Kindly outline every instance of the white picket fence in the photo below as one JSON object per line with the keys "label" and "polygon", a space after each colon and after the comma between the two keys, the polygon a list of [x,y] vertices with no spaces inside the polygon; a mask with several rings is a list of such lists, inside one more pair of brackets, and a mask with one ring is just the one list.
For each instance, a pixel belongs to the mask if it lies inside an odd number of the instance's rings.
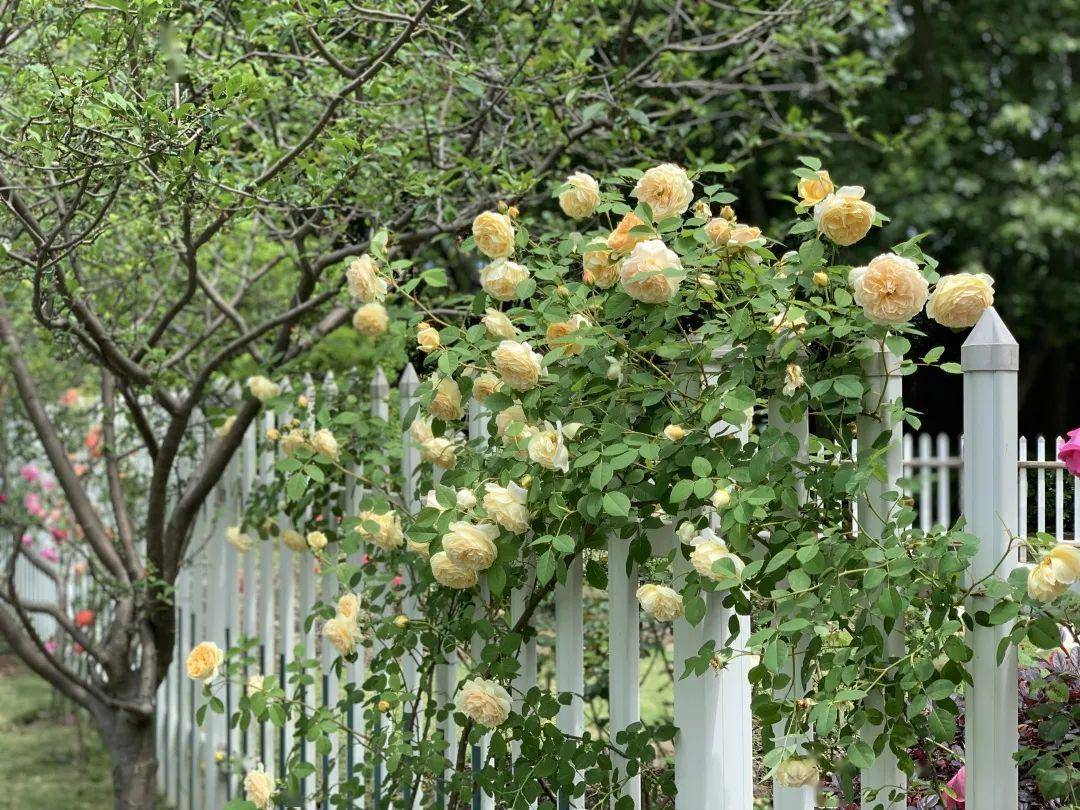
{"label": "white picket fence", "polygon": [[[297,656],[322,659],[324,678],[303,696],[309,709],[336,701],[340,687],[329,665],[334,652],[302,624],[315,600],[334,597],[338,588],[331,574],[316,574],[310,555],[296,555],[278,542],[264,542],[242,555],[224,539],[225,527],[239,523],[245,498],[259,482],[272,482],[277,449],[264,435],[276,423],[271,413],[251,428],[221,484],[198,518],[191,554],[176,586],[177,641],[173,664],[160,690],[157,729],[160,789],[178,810],[209,810],[238,795],[243,769],[257,760],[278,775],[294,742],[290,724],[279,733],[267,725],[243,731],[229,727],[223,715],[210,714],[204,727],[194,723],[201,688],[184,674],[185,655],[198,641],[211,640],[226,648],[243,637],[258,637],[258,670],[282,679]],[[952,523],[964,507],[969,529],[984,541],[972,575],[983,576],[1003,556],[1008,540],[1002,521],[1020,535],[1052,525],[1059,540],[1075,540],[1080,512],[1076,483],[1053,458],[1057,441],[1016,437],[1016,344],[991,309],[965,345],[965,432],[980,439],[966,444],[945,436],[899,436],[900,426],[873,419],[859,425],[863,442],[886,428],[897,436],[887,463],[891,480],[904,479],[923,528]],[[721,671],[675,681],[677,810],[743,810],[753,803],[752,740],[747,655]],[[1016,739],[1015,654],[998,667],[994,649],[1005,628],[977,628],[969,639],[977,654],[971,665],[976,683],[968,692],[968,807],[1014,807],[1017,784],[1008,741]],[[610,738],[639,720],[639,616],[634,569],[627,573],[627,544],[611,541],[608,552]],[[556,623],[554,665],[556,689],[578,696],[557,715],[558,728],[573,735],[584,731],[583,586],[580,556],[554,595]],[[365,782],[365,799],[352,806],[384,807],[382,764],[365,759],[365,752],[351,736],[343,756],[315,762],[314,751],[300,753],[317,767],[305,786],[305,808],[329,808],[337,781],[355,778]],[[707,616],[695,627],[681,619],[674,624],[676,661],[695,653],[707,639],[726,637],[729,615],[718,596],[709,595]],[[900,376],[882,373],[895,367],[896,359],[884,351],[867,364],[868,402],[874,407],[899,395]],[[886,754],[862,775],[864,790],[905,785],[890,755]],[[511,690],[517,698],[537,683],[538,653],[534,639],[520,651],[521,671]],[[368,403],[372,418],[390,419],[390,386],[380,370],[372,383]],[[813,809],[815,791],[775,787],[776,810]],[[401,377],[395,419],[413,403],[418,382],[411,365]],[[435,692],[449,703],[459,680],[456,664],[439,667]],[[402,481],[417,482],[418,458],[406,435],[401,462]],[[863,516],[873,513],[893,484],[886,480],[870,491],[858,508]],[[396,797],[397,806],[442,807],[441,789],[427,795]],[[470,439],[486,438],[486,416],[474,402],[467,421]],[[769,408],[770,423],[793,432],[807,446],[808,424],[783,425],[778,408]],[[673,526],[652,533],[653,553],[663,553],[675,542]],[[356,510],[364,493],[351,484],[340,493],[347,511]],[[637,778],[626,780],[622,793],[640,807],[642,786]],[[864,805],[898,810],[906,804],[883,793]],[[494,799],[477,789],[472,805],[475,810],[494,810]],[[511,622],[523,609],[527,592],[512,593]],[[358,685],[366,675],[363,655],[347,677]],[[559,809],[585,807],[581,796],[561,796]],[[239,690],[230,686],[222,696],[229,713],[235,709]],[[418,509],[419,493],[413,488],[401,499],[408,510]],[[442,727],[447,740],[457,739],[452,712]],[[319,391],[334,390],[330,380],[318,387],[308,384],[315,409]],[[471,751],[474,768],[486,759],[483,744]],[[406,667],[406,686],[416,688],[416,667]],[[1063,502],[1071,485],[1073,496],[1070,522]],[[794,677],[788,687],[796,698],[803,686]],[[899,634],[889,645],[904,649]],[[875,531],[864,516],[862,530]],[[992,788],[982,795],[979,779]],[[385,722],[409,722],[398,715]],[[784,741],[797,749],[798,738]]]}

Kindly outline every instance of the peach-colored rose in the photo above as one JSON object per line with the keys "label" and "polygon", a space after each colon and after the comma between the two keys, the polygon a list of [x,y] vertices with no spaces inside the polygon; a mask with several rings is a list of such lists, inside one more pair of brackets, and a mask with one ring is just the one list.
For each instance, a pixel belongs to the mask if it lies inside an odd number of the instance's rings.
{"label": "peach-colored rose", "polygon": [[863,200],[864,188],[856,186],[843,186],[827,196],[814,206],[813,215],[819,231],[835,243],[842,246],[851,245],[863,238],[869,231],[874,221],[876,213],[874,206]]}
{"label": "peach-colored rose", "polygon": [[797,192],[802,205],[813,205],[821,201],[834,191],[835,187],[827,170],[819,170],[814,178],[800,178],[797,187]]}
{"label": "peach-colored rose", "polygon": [[683,214],[688,209],[693,197],[693,186],[685,170],[674,164],[662,164],[646,171],[638,181],[631,193],[632,196],[650,206],[654,220],[659,221],[669,217]]}
{"label": "peach-colored rose", "polygon": [[431,555],[429,562],[432,572],[436,581],[443,586],[455,589],[466,589],[474,586],[478,583],[477,573],[474,569],[463,567],[456,564],[449,559],[445,551],[441,551]]}
{"label": "peach-colored rose", "polygon": [[618,281],[618,265],[612,259],[610,250],[592,250],[584,253],[582,258],[583,268],[583,283],[602,289],[608,289]]}
{"label": "peach-colored rose", "polygon": [[532,350],[528,342],[519,343],[511,340],[503,340],[492,354],[492,359],[503,382],[516,391],[528,391],[537,385],[542,369],[542,356]]}
{"label": "peach-colored rose", "polygon": [[855,300],[863,309],[868,318],[878,323],[891,324],[905,323],[921,311],[928,298],[928,283],[912,260],[888,252],[875,258],[865,267],[858,267],[850,270],[849,281]]}
{"label": "peach-colored rose", "polygon": [[626,213],[607,239],[607,245],[612,252],[620,254],[626,254],[638,243],[649,238],[648,236],[631,234],[631,229],[644,224],[642,220],[633,213]]}
{"label": "peach-colored rose", "polygon": [[513,324],[509,317],[502,312],[492,308],[487,308],[481,322],[490,336],[502,339],[512,339],[518,335],[519,331]]}
{"label": "peach-colored rose", "polygon": [[565,214],[573,219],[582,219],[591,215],[595,210],[600,201],[599,188],[596,180],[588,174],[583,172],[575,172],[565,180],[569,187],[559,194],[558,199],[560,207]]}
{"label": "peach-colored rose", "polygon": [[463,682],[455,698],[455,708],[475,723],[491,728],[501,725],[508,718],[511,708],[510,696],[504,688],[494,681],[477,678]]}
{"label": "peach-colored rose", "polygon": [[353,327],[360,333],[368,337],[377,337],[384,334],[388,331],[389,319],[387,311],[383,305],[377,302],[371,302],[358,308],[354,314],[352,321]]}
{"label": "peach-colored rose", "polygon": [[480,252],[492,259],[504,258],[513,254],[515,234],[511,220],[507,215],[491,211],[486,211],[477,216],[474,220],[472,226],[472,233],[477,247]]}
{"label": "peach-colored rose", "polygon": [[369,255],[364,254],[352,262],[347,269],[346,274],[347,282],[350,292],[363,303],[381,302],[385,299],[387,291],[387,282],[379,275],[374,261]]}
{"label": "peach-colored rose", "polygon": [[224,653],[214,642],[204,641],[199,644],[190,651],[186,661],[186,670],[189,678],[208,682],[216,676],[224,660]]}
{"label": "peach-colored rose", "polygon": [[435,393],[428,407],[429,412],[436,418],[445,421],[454,421],[462,418],[464,414],[460,389],[456,381],[450,377],[446,377],[439,380],[435,387]]}
{"label": "peach-colored rose", "polygon": [[929,297],[926,310],[928,316],[944,326],[955,329],[965,328],[974,326],[985,309],[994,303],[994,280],[986,274],[955,273],[941,278],[937,283],[933,292]]}
{"label": "peach-colored rose", "polygon": [[480,277],[481,287],[493,298],[500,301],[508,301],[518,297],[517,292],[518,285],[530,276],[529,271],[523,266],[507,259],[496,259],[481,270]]}
{"label": "peach-colored rose", "polygon": [[[676,293],[683,278],[681,260],[659,238],[642,242],[634,247],[629,257],[623,261],[620,270],[621,287],[633,298],[644,303],[664,303],[670,301]],[[676,269],[681,274],[674,276],[666,275],[663,270]]]}

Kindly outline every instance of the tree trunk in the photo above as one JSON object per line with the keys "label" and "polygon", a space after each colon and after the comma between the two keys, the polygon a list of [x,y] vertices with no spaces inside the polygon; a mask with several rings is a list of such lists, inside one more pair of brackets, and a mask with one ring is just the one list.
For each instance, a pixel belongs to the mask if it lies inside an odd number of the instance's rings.
{"label": "tree trunk", "polygon": [[155,746],[155,729],[153,720],[136,717],[125,711],[112,711],[104,723],[98,723],[113,763],[114,810],[154,810],[156,803],[156,776],[157,766]]}

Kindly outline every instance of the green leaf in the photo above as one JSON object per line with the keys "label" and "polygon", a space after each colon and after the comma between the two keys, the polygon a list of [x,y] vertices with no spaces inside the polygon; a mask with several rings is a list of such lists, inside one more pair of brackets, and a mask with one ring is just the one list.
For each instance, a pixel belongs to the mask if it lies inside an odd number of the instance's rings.
{"label": "green leaf", "polygon": [[286,484],[286,497],[291,501],[295,501],[302,497],[307,490],[309,480],[306,475],[298,474],[289,478]]}
{"label": "green leaf", "polygon": [[875,760],[873,748],[866,741],[858,740],[848,750],[848,759],[856,768],[865,769],[872,765]]}
{"label": "green leaf", "polygon": [[607,514],[618,517],[624,517],[628,516],[630,508],[630,500],[624,493],[615,491],[605,493],[603,500],[603,509]]}

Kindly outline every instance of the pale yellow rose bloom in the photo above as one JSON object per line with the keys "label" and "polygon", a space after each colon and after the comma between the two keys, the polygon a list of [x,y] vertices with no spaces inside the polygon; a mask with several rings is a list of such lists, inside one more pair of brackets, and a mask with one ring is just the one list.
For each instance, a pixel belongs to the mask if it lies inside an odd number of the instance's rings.
{"label": "pale yellow rose bloom", "polygon": [[681,595],[670,587],[650,583],[642,585],[636,592],[637,597],[644,610],[658,620],[666,622],[672,621],[680,617],[683,613],[683,600]]}
{"label": "pale yellow rose bloom", "polygon": [[314,551],[320,551],[328,546],[328,539],[324,532],[318,531],[307,532],[306,539],[307,546]]}
{"label": "pale yellow rose bloom", "polygon": [[338,442],[331,431],[327,429],[321,429],[316,431],[311,438],[311,446],[317,453],[321,453],[336,460],[340,450]]}
{"label": "pale yellow rose bloom", "polygon": [[715,509],[720,510],[724,509],[731,504],[731,495],[728,489],[724,488],[717,488],[714,492],[710,499],[712,505]]}
{"label": "pale yellow rose bloom", "polygon": [[797,389],[803,386],[805,382],[801,367],[793,362],[786,365],[785,376],[785,384],[783,388],[783,393],[788,396],[793,395]]}
{"label": "pale yellow rose bloom", "polygon": [[581,172],[576,172],[567,177],[566,182],[570,187],[560,193],[558,199],[560,207],[565,214],[573,219],[582,219],[588,217],[594,212],[600,201],[599,187],[597,181],[587,173]]}
{"label": "pale yellow rose bloom", "polygon": [[863,238],[869,231],[874,221],[876,213],[875,207],[862,199],[865,192],[861,186],[843,186],[816,204],[813,210],[813,216],[819,231],[836,244],[843,246],[851,245]]}
{"label": "pale yellow rose bloom", "polygon": [[584,282],[599,289],[608,289],[619,280],[618,263],[612,260],[612,252],[608,250],[594,250],[585,252],[582,258]]}
{"label": "pale yellow rose bloom", "polygon": [[528,342],[520,343],[504,339],[495,350],[492,356],[496,369],[505,384],[517,391],[526,391],[536,387],[542,370],[542,356],[532,350]]}
{"label": "pale yellow rose bloom", "polygon": [[246,695],[249,699],[258,692],[265,691],[274,684],[272,676],[259,674],[254,674],[248,677],[245,688]]}
{"label": "pale yellow rose bloom", "polygon": [[507,315],[500,311],[492,308],[487,308],[481,322],[490,336],[505,339],[514,339],[519,333],[519,331],[514,325]]}
{"label": "pale yellow rose bloom", "polygon": [[907,322],[921,311],[928,298],[928,283],[913,260],[890,253],[875,257],[867,266],[853,268],[849,274],[849,282],[856,303],[862,307],[867,317],[874,322],[886,324],[898,324]]}
{"label": "pale yellow rose bloom", "polygon": [[561,425],[554,426],[549,422],[545,422],[542,428],[530,437],[528,444],[528,455],[532,461],[547,469],[558,470],[565,473],[569,471],[569,454],[564,442]]}
{"label": "pale yellow rose bloom", "polygon": [[373,302],[360,306],[353,315],[352,326],[361,334],[368,337],[377,337],[386,333],[389,326],[389,319],[387,311],[381,303]]}
{"label": "pale yellow rose bloom", "polygon": [[1029,594],[1033,599],[1042,602],[1048,602],[1061,596],[1069,587],[1080,579],[1080,549],[1063,544],[1058,544],[1035,566],[1029,572],[1027,585]]}
{"label": "pale yellow rose bloom", "polygon": [[436,386],[434,395],[428,407],[429,412],[433,417],[445,421],[454,421],[462,418],[464,414],[460,389],[457,382],[452,378],[446,377],[439,380]]}
{"label": "pale yellow rose bloom", "polygon": [[638,243],[649,238],[648,236],[631,234],[631,229],[644,224],[642,220],[633,213],[626,213],[606,240],[611,251],[618,254],[626,254]]}
{"label": "pale yellow rose bloom", "polygon": [[336,610],[338,615],[351,619],[357,620],[359,618],[361,609],[359,597],[354,593],[348,593],[341,596],[338,601]]}
{"label": "pale yellow rose bloom", "polygon": [[480,252],[492,259],[504,258],[510,256],[514,249],[514,229],[510,218],[504,214],[486,210],[474,219],[472,226],[472,233],[477,247]]}
{"label": "pale yellow rose bloom", "polygon": [[966,328],[974,326],[985,309],[993,305],[994,299],[994,281],[988,274],[957,273],[940,278],[927,302],[926,312],[928,316],[944,326],[955,329]]}
{"label": "pale yellow rose bloom", "polygon": [[475,380],[473,384],[472,393],[473,398],[479,402],[483,402],[488,396],[499,391],[502,386],[502,382],[494,375],[489,372],[482,372]]}
{"label": "pale yellow rose bloom", "polygon": [[807,329],[807,320],[800,310],[793,309],[789,309],[783,312],[776,313],[770,320],[770,331],[775,334],[780,334],[785,332],[789,332],[797,334],[802,334]]}
{"label": "pale yellow rose bloom", "polygon": [[823,288],[829,286],[829,277],[827,273],[823,271],[816,271],[813,275],[812,280],[815,286]]}
{"label": "pale yellow rose bloom", "polygon": [[467,589],[476,585],[478,581],[477,572],[473,569],[460,566],[452,562],[443,550],[430,556],[429,564],[436,581],[443,586],[455,589]]}
{"label": "pale yellow rose bloom", "polygon": [[215,432],[218,437],[224,437],[230,433],[236,421],[237,417],[234,415],[230,415],[220,426],[215,429]]}
{"label": "pale yellow rose bloom", "polygon": [[341,656],[348,656],[355,652],[357,646],[363,637],[358,623],[355,618],[351,618],[340,615],[336,616],[326,621],[323,628],[323,636],[335,647]]}
{"label": "pale yellow rose bloom", "polygon": [[499,535],[498,527],[489,523],[472,524],[466,521],[450,522],[449,531],[442,537],[442,548],[450,562],[457,566],[475,571],[485,570],[491,566],[497,557],[497,548],[493,542]]}
{"label": "pale yellow rose bloom", "polygon": [[722,217],[718,217],[709,220],[705,226],[705,231],[713,245],[717,248],[726,248],[734,227],[732,221]]}
{"label": "pale yellow rose bloom", "polygon": [[475,723],[490,728],[494,728],[502,724],[508,718],[511,708],[511,701],[508,692],[495,681],[479,678],[464,681],[455,697],[455,708]]}
{"label": "pale yellow rose bloom", "polygon": [[264,376],[257,375],[248,378],[247,383],[249,390],[254,397],[262,402],[272,399],[280,394],[280,386]]}
{"label": "pale yellow rose bloom", "polygon": [[308,551],[307,542],[301,533],[291,529],[284,529],[281,535],[283,544],[291,551],[300,553]]}
{"label": "pale yellow rose bloom", "polygon": [[411,551],[424,559],[428,559],[430,556],[430,542],[422,542],[409,539],[407,542],[407,548]]}
{"label": "pale yellow rose bloom", "polygon": [[706,199],[699,199],[693,206],[692,211],[695,218],[708,221],[712,216],[711,205]]}
{"label": "pale yellow rose bloom", "polygon": [[[664,303],[670,301],[675,295],[684,276],[681,262],[678,256],[659,239],[643,241],[634,247],[629,257],[624,260],[620,267],[620,280],[623,290],[634,299],[646,303]],[[673,276],[665,275],[662,271],[673,268],[679,271],[679,275]]]}
{"label": "pale yellow rose bloom", "polygon": [[651,168],[639,179],[631,193],[632,196],[650,206],[654,220],[659,221],[671,216],[681,215],[688,209],[693,198],[693,185],[685,170],[674,164],[667,163]]}
{"label": "pale yellow rose bloom", "polygon": [[363,303],[381,302],[385,300],[387,292],[387,282],[378,273],[373,259],[369,255],[365,254],[351,262],[346,271],[347,284],[351,294]]}
{"label": "pale yellow rose bloom", "polygon": [[244,784],[245,797],[247,801],[255,805],[260,810],[271,810],[274,791],[274,783],[272,777],[262,770],[251,770],[245,775]]}
{"label": "pale yellow rose bloom", "polygon": [[456,446],[451,439],[444,437],[435,437],[420,446],[421,456],[424,460],[444,469],[453,469],[456,464]]}
{"label": "pale yellow rose bloom", "polygon": [[186,671],[189,678],[206,682],[212,680],[218,673],[219,669],[224,661],[224,653],[214,642],[204,641],[199,644],[190,651],[186,661]]}
{"label": "pale yellow rose bloom", "polygon": [[563,347],[565,356],[572,356],[580,354],[582,350],[582,345],[571,340],[566,340],[567,336],[575,332],[582,327],[590,325],[588,320],[584,315],[574,314],[568,321],[556,322],[548,325],[546,331],[546,338],[551,348]]}
{"label": "pale yellow rose bloom", "polygon": [[[381,514],[373,511],[363,511],[359,516],[360,522],[355,531],[367,541],[372,543],[385,551],[390,551],[401,546],[404,539],[400,518],[397,513],[392,510]],[[366,527],[365,523],[376,523],[377,529],[373,531]]]}
{"label": "pale yellow rose bloom", "polygon": [[420,322],[417,326],[417,331],[416,338],[419,350],[427,355],[441,347],[441,342],[438,330],[435,329],[425,322]]}
{"label": "pale yellow rose bloom", "polygon": [[663,429],[664,436],[671,441],[680,441],[686,436],[686,430],[677,424],[670,424]]}
{"label": "pale yellow rose bloom", "polygon": [[490,482],[486,483],[483,505],[489,516],[502,528],[516,534],[521,534],[529,529],[531,516],[527,506],[528,490],[511,481],[506,487]]}
{"label": "pale yellow rose bloom", "polygon": [[699,575],[705,578],[717,581],[721,579],[720,574],[713,571],[713,564],[723,559],[730,560],[736,574],[740,574],[745,566],[742,560],[736,555],[732,553],[710,528],[706,528],[696,537],[691,541],[692,551],[689,559],[692,565]]}
{"label": "pale yellow rose bloom", "polygon": [[287,456],[291,456],[297,450],[308,446],[308,441],[305,432],[301,429],[291,429],[285,436],[281,438],[280,445],[283,451]]}
{"label": "pale yellow rose bloom", "polygon": [[240,526],[229,526],[226,530],[226,541],[240,552],[245,553],[251,550],[254,546],[254,540],[247,534],[241,531]]}
{"label": "pale yellow rose bloom", "polygon": [[776,779],[781,785],[791,788],[816,786],[820,780],[819,770],[813,759],[807,758],[788,758],[781,763],[776,773]]}
{"label": "pale yellow rose bloom", "polygon": [[482,269],[480,273],[480,282],[483,289],[493,298],[500,301],[509,301],[518,297],[517,290],[519,283],[531,277],[528,269],[521,265],[507,259],[496,259]]}
{"label": "pale yellow rose bloom", "polygon": [[422,445],[427,442],[431,441],[434,437],[431,425],[431,420],[422,416],[417,416],[412,423],[409,429],[409,433],[412,440],[416,445]]}
{"label": "pale yellow rose bloom", "polygon": [[815,178],[800,178],[797,187],[797,192],[802,205],[813,205],[823,200],[836,189],[827,170],[818,170]]}

